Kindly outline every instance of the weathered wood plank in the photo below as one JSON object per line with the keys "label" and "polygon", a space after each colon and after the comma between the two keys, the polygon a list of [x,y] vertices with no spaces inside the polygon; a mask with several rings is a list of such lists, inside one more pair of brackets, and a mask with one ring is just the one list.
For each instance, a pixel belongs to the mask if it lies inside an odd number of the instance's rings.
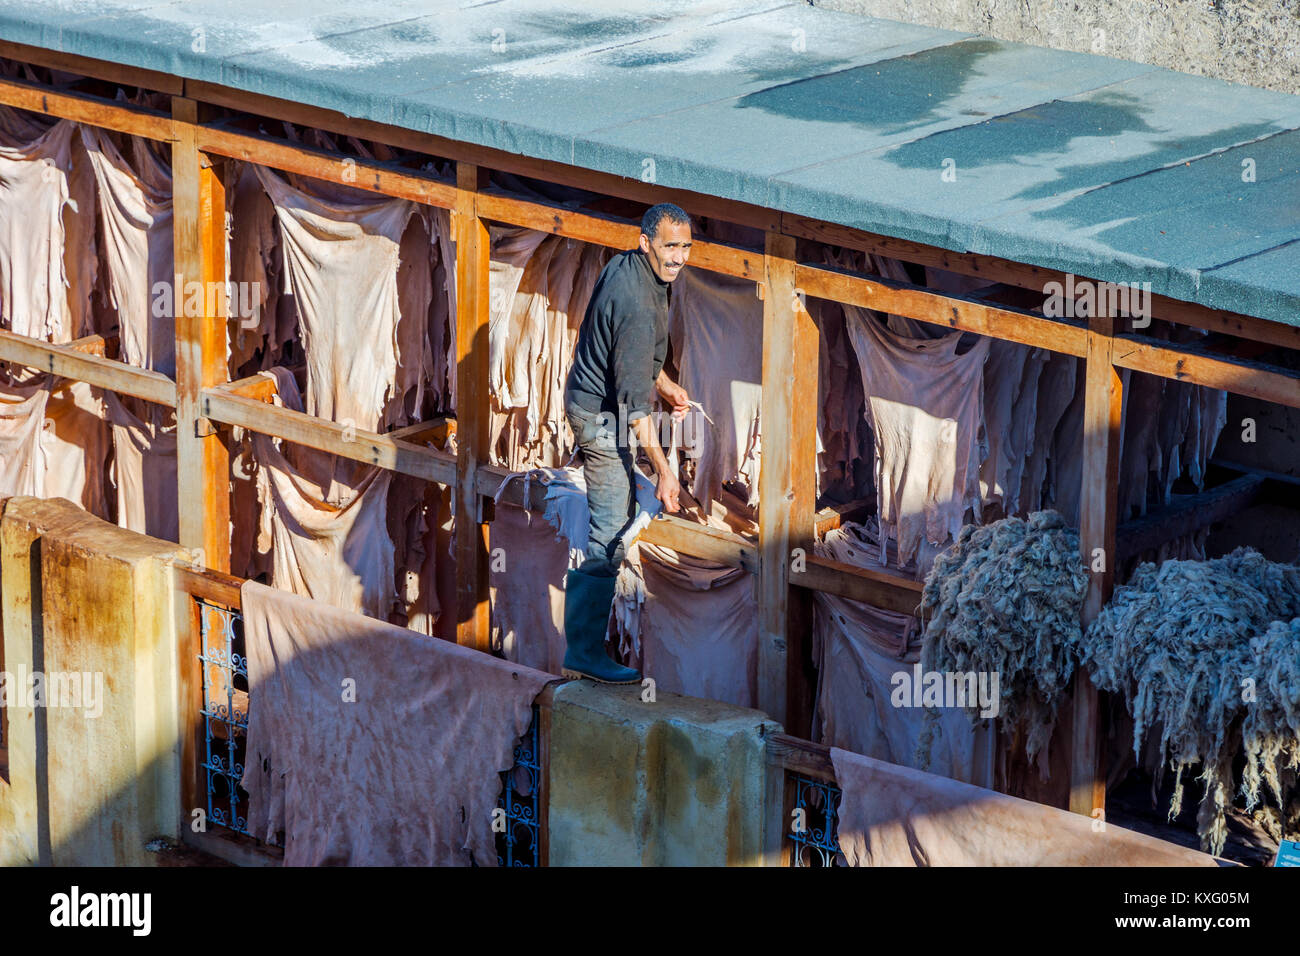
{"label": "weathered wood plank", "polygon": [[863,602],[879,608],[911,615],[917,614],[923,588],[922,583],[902,576],[863,568],[821,557],[808,555],[804,572],[792,576],[791,583],[799,587],[834,594],[846,598]]}
{"label": "weathered wood plank", "polygon": [[[177,138],[172,147],[175,274],[178,287],[172,290],[175,307],[175,336],[177,399],[177,472],[180,545],[200,551],[202,563],[218,571],[230,570],[230,463],[224,437],[203,420],[199,405],[201,390],[228,380],[225,240],[225,190],[221,178],[194,145],[198,104],[180,97],[173,99],[173,115],[178,121]],[[195,283],[204,293],[191,297],[188,292]],[[191,298],[198,310],[191,315]],[[218,295],[207,295],[209,289],[219,290]]]}
{"label": "weathered wood plank", "polygon": [[488,326],[489,322],[489,270],[490,240],[487,224],[478,211],[479,190],[486,185],[485,171],[471,164],[457,164],[457,193],[454,211],[456,246],[457,314],[456,318],[457,430],[457,491],[455,497],[455,557],[457,589],[457,643],[487,651],[490,645],[488,590],[488,528],[481,520],[480,499],[476,489],[477,468],[488,461],[490,399]]}
{"label": "weathered wood plank", "polygon": [[[1080,553],[1089,577],[1082,615],[1083,627],[1090,625],[1113,592],[1115,567],[1117,560],[1117,493],[1120,458],[1123,400],[1122,379],[1113,362],[1115,343],[1115,319],[1107,315],[1090,319],[1085,370],[1085,395],[1082,486],[1080,508]],[[1105,777],[1101,765],[1100,712],[1097,690],[1081,670],[1075,679],[1069,809],[1087,816],[1105,808]]]}
{"label": "weathered wood plank", "polygon": [[1295,408],[1300,408],[1300,373],[1253,360],[1219,355],[1193,345],[1171,345],[1167,342],[1136,336],[1123,336],[1116,339],[1114,351],[1115,366],[1175,380],[1223,390]]}
{"label": "weathered wood plank", "polygon": [[396,441],[386,435],[354,429],[349,426],[312,417],[300,412],[267,404],[261,400],[232,394],[220,388],[208,388],[202,392],[201,407],[203,416],[214,421],[237,426],[357,461],[446,485],[455,485],[457,480],[455,459],[447,453],[408,442]]}
{"label": "weathered wood plank", "polygon": [[176,400],[176,383],[159,373],[133,367],[121,362],[86,353],[68,346],[53,345],[0,329],[0,360],[50,372],[61,377],[85,382],[123,394],[129,394],[160,405],[175,407]]}
{"label": "weathered wood plank", "polygon": [[811,628],[811,595],[791,589],[792,557],[797,551],[807,556],[813,545],[816,453],[816,401],[808,398],[817,395],[818,330],[795,292],[795,239],[771,232],[767,233],[764,258],[763,353],[761,411],[764,460],[759,480],[759,519],[760,535],[758,581],[759,635],[758,706],[796,733],[804,731],[811,694],[805,675],[806,640]]}

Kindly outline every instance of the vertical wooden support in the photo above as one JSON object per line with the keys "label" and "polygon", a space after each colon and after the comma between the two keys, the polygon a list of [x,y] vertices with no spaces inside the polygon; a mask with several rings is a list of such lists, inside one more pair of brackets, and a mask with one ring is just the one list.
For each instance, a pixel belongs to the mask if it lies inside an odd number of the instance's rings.
{"label": "vertical wooden support", "polygon": [[[1116,555],[1117,496],[1120,464],[1123,391],[1119,370],[1113,364],[1115,317],[1103,315],[1090,318],[1085,376],[1085,402],[1080,523],[1081,556],[1089,573],[1081,623],[1086,628],[1094,621],[1113,592]],[[1075,679],[1070,791],[1070,811],[1090,815],[1105,805],[1105,780],[1100,739],[1101,721],[1097,690],[1086,675],[1080,672]]]}
{"label": "vertical wooden support", "polygon": [[[199,414],[201,389],[228,381],[225,239],[225,189],[218,171],[197,148],[193,127],[180,125],[172,154],[175,275],[176,287],[172,290],[176,316],[177,458],[180,545],[200,551],[202,565],[222,572],[230,571],[230,471],[228,451],[220,434]],[[173,117],[186,123],[197,123],[197,102],[181,97],[172,97]]]}
{"label": "vertical wooden support", "polygon": [[811,693],[804,671],[804,657],[811,630],[811,591],[790,588],[791,575],[799,572],[798,548],[805,555],[811,553],[814,527],[818,351],[818,330],[797,296],[794,277],[795,239],[768,231],[765,244],[762,391],[760,417],[762,432],[762,463],[759,482],[760,549],[758,587],[760,629],[758,707],[785,725],[788,732],[807,737]]}
{"label": "vertical wooden support", "polygon": [[476,483],[477,466],[486,462],[489,440],[489,348],[488,343],[490,238],[486,223],[477,215],[477,191],[486,184],[486,171],[472,164],[458,162],[455,221],[457,301],[456,333],[457,373],[457,396],[456,400],[458,481],[455,497],[455,553],[457,608],[457,643],[487,651],[489,647],[488,558],[487,526],[482,522]]}

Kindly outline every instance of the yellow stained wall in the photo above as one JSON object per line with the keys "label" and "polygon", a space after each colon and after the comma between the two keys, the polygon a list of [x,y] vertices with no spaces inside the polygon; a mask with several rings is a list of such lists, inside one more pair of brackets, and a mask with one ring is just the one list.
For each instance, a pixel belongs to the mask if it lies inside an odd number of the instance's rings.
{"label": "yellow stained wall", "polygon": [[6,502],[0,524],[0,595],[4,669],[16,678],[33,672],[89,674],[100,682],[102,714],[91,717],[85,707],[34,707],[24,699],[8,707],[8,779],[0,779],[0,865],[149,865],[154,858],[143,846],[154,837],[178,839],[180,783],[176,621],[171,563],[182,553],[175,545],[123,530],[90,515],[69,502],[18,497]]}

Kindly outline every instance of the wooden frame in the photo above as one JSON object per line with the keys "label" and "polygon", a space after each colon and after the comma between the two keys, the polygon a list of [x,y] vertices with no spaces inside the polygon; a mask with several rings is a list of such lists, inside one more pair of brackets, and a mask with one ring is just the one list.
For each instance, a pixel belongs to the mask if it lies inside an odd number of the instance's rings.
{"label": "wooden frame", "polygon": [[[429,433],[423,424],[396,434],[344,434],[340,425],[268,405],[266,385],[225,382],[222,313],[177,318],[177,380],[108,359],[102,340],[55,345],[0,331],[0,359],[177,409],[181,543],[202,550],[209,567],[224,569],[228,560],[228,496],[221,491],[229,460],[217,424],[237,425],[455,488],[457,535],[457,640],[487,649],[485,493],[502,477],[487,462],[487,221],[499,221],[623,249],[635,243],[637,223],[486,190],[487,168],[597,191],[635,203],[676,202],[694,214],[720,218],[765,231],[763,251],[704,241],[694,243],[693,265],[754,281],[764,292],[763,416],[770,432],[760,497],[760,543],[672,518],[651,523],[645,540],[748,569],[759,576],[763,642],[760,698],[771,714],[786,717],[802,693],[793,663],[807,590],[822,590],[908,613],[920,599],[916,582],[808,556],[804,572],[790,573],[790,551],[810,546],[821,517],[813,514],[814,463],[808,450],[816,419],[794,399],[817,378],[816,330],[794,293],[831,299],[1084,358],[1086,371],[1085,479],[1081,518],[1084,559],[1100,548],[1106,565],[1090,579],[1085,623],[1109,594],[1118,557],[1114,486],[1119,459],[1119,368],[1227,390],[1300,409],[1300,375],[1255,360],[1120,332],[1111,316],[1084,326],[979,298],[940,294],[918,286],[795,261],[795,238],[815,240],[982,278],[1041,296],[1046,283],[1064,281],[1063,273],[994,257],[945,250],[796,215],[431,136],[279,99],[0,40],[0,55],[106,81],[160,91],[174,96],[172,114],[9,79],[0,80],[0,104],[171,143],[174,153],[177,273],[206,283],[224,275],[219,157],[234,157],[452,210],[457,242],[457,320],[458,455],[455,459],[414,440]],[[232,128],[231,122],[200,123],[204,105],[302,124],[456,161],[455,184],[392,164],[345,157]],[[1300,329],[1155,295],[1152,317],[1225,335],[1261,347],[1300,349]],[[1099,805],[1095,702],[1086,687],[1077,702],[1072,806],[1084,812]],[[1216,514],[1250,497],[1245,487],[1215,499]]]}

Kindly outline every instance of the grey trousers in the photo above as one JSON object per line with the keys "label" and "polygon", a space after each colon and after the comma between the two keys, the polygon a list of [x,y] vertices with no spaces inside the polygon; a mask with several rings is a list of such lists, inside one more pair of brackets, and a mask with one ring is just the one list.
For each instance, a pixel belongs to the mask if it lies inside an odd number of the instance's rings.
{"label": "grey trousers", "polygon": [[566,407],[568,419],[582,454],[590,517],[587,557],[578,570],[594,576],[615,576],[625,556],[622,538],[636,514],[635,484],[633,474],[633,458],[625,436],[618,435],[617,415],[611,412],[592,413],[569,403]]}

